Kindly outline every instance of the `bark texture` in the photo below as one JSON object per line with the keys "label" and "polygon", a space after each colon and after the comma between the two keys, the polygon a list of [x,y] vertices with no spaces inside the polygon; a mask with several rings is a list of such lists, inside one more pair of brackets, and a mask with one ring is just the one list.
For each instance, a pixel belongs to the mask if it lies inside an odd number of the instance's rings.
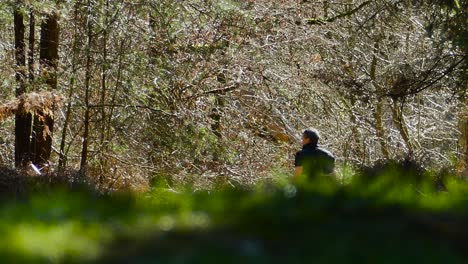
{"label": "bark texture", "polygon": [[[44,82],[53,90],[57,89],[57,73],[58,61],[59,31],[58,14],[53,12],[47,15],[41,26],[40,51],[41,76]],[[41,111],[37,111],[34,117],[33,128],[33,154],[34,152],[33,162],[41,166],[47,164],[50,159],[50,156],[52,148],[52,136],[54,124],[54,119],[51,113],[45,113]]]}

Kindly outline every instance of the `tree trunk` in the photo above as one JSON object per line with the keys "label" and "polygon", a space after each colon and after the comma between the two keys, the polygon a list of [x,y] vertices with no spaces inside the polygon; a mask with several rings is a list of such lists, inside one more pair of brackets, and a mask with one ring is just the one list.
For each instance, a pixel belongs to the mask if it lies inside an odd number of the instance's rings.
{"label": "tree trunk", "polygon": [[[59,17],[57,12],[53,12],[47,15],[41,25],[40,54],[40,61],[42,77],[49,88],[55,90],[57,86],[58,48],[59,42],[59,26],[58,21]],[[34,115],[33,130],[33,147],[34,153],[33,162],[39,166],[43,166],[49,162],[52,148],[52,137],[54,122],[52,113],[46,113],[39,111]]]}
{"label": "tree trunk", "polygon": [[34,10],[30,10],[29,16],[30,14],[29,34],[29,40],[28,57],[28,61],[29,79],[31,82],[34,81],[34,70],[35,41],[35,17],[33,11]]}
{"label": "tree trunk", "polygon": [[101,96],[100,101],[101,109],[101,130],[100,141],[101,149],[104,145],[106,140],[105,136],[105,132],[106,124],[105,126],[106,114],[105,107],[107,91],[107,84],[108,62],[108,49],[107,45],[108,39],[108,33],[109,27],[108,23],[109,9],[109,0],[106,0],[105,2],[104,21],[104,25],[107,27],[103,30],[102,45],[102,53],[101,78]]}
{"label": "tree trunk", "polygon": [[107,160],[103,154],[107,153],[108,147],[108,140],[106,137],[106,108],[104,105],[106,104],[108,83],[107,81],[108,71],[108,37],[110,28],[109,21],[109,0],[106,0],[104,6],[104,24],[106,28],[103,30],[102,43],[102,54],[101,77],[101,84],[100,113],[101,111],[100,124],[101,127],[100,132],[100,148],[101,156],[100,154],[101,171],[99,179],[99,183],[102,185],[104,180],[103,177],[106,172],[102,170],[107,170]]}
{"label": "tree trunk", "polygon": [[388,147],[385,138],[385,131],[383,125],[382,119],[383,111],[383,102],[382,98],[378,98],[373,115],[374,117],[374,126],[376,131],[376,135],[379,141],[381,149],[382,155],[385,159],[389,159],[389,156],[390,158]]}
{"label": "tree trunk", "polygon": [[414,149],[413,144],[411,141],[407,126],[402,113],[399,106],[398,105],[398,101],[397,99],[393,99],[393,106],[391,107],[392,113],[393,121],[399,132],[408,150],[408,151],[407,155],[412,156],[413,154]]}
{"label": "tree trunk", "polygon": [[461,154],[460,161],[461,164],[460,169],[461,174],[463,178],[468,179],[468,107],[465,107],[464,111],[460,114],[459,121],[459,129],[460,133],[459,140],[459,150]]}
{"label": "tree trunk", "polygon": [[213,153],[213,161],[216,162],[220,161],[220,151],[222,147],[221,145],[222,135],[222,128],[221,121],[223,114],[223,110],[225,103],[223,96],[224,95],[216,94],[215,105],[212,109],[212,112],[210,116],[212,120],[211,129],[213,133],[216,137],[217,139],[216,148]]}
{"label": "tree trunk", "polygon": [[85,99],[84,128],[83,139],[81,155],[80,170],[81,174],[85,175],[87,170],[88,149],[89,141],[90,112],[89,99],[90,101],[90,91],[91,69],[91,53],[93,32],[92,31],[92,24],[91,3],[92,2],[88,1],[87,27],[87,40],[86,55],[85,92]]}
{"label": "tree trunk", "polygon": [[[18,97],[26,92],[26,67],[25,42],[24,35],[25,33],[24,16],[20,9],[21,1],[17,1],[17,6],[14,12],[14,21],[15,43],[15,57],[17,69],[16,70],[16,82],[17,80],[16,96]],[[15,116],[15,167],[24,167],[30,159],[30,147],[31,125],[31,114],[18,112]]]}
{"label": "tree trunk", "polygon": [[377,100],[373,114],[374,118],[374,127],[376,131],[376,135],[379,141],[381,149],[382,155],[385,159],[389,159],[390,155],[389,154],[388,146],[386,142],[385,136],[385,132],[382,120],[383,118],[383,109],[384,101],[382,95],[381,97],[382,92],[382,88],[378,84],[376,80],[377,57],[376,57],[375,53],[377,53],[379,49],[379,45],[377,41],[374,44],[374,53],[373,58],[371,63],[370,76],[374,86],[377,92]]}
{"label": "tree trunk", "polygon": [[71,110],[72,101],[71,99],[75,91],[76,69],[76,60],[78,56],[78,42],[77,38],[78,32],[78,18],[79,6],[81,3],[81,1],[76,1],[74,7],[74,16],[73,20],[76,21],[74,25],[73,34],[73,42],[72,46],[73,50],[72,52],[71,67],[71,71],[72,71],[70,80],[69,84],[70,88],[68,96],[68,100],[66,108],[65,118],[61,136],[59,155],[58,170],[62,172],[67,163],[67,155],[65,152],[65,148],[67,132],[70,121],[71,115]]}
{"label": "tree trunk", "polygon": [[355,107],[356,101],[356,100],[352,94],[350,101],[352,107],[349,111],[350,119],[352,123],[351,129],[353,134],[353,139],[355,143],[352,149],[354,153],[358,158],[358,160],[365,164],[366,160],[365,148],[361,139],[361,135],[358,130],[359,126],[357,121],[356,116],[353,112],[353,108]]}

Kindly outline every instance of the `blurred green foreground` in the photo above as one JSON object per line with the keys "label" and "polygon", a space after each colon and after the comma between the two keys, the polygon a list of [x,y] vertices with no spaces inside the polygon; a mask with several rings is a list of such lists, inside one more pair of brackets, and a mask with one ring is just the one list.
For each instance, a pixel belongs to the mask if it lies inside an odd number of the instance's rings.
{"label": "blurred green foreground", "polygon": [[468,263],[468,185],[453,178],[444,182],[444,191],[436,190],[431,181],[400,181],[393,171],[375,179],[353,180],[343,186],[327,181],[289,184],[285,177],[250,188],[220,188],[215,191],[194,191],[182,187],[175,191],[164,188],[165,184],[156,184],[150,192],[139,194],[124,194],[102,195],[92,191],[63,188],[36,188],[26,193],[3,195],[0,205],[0,259],[1,263],[242,263]]}

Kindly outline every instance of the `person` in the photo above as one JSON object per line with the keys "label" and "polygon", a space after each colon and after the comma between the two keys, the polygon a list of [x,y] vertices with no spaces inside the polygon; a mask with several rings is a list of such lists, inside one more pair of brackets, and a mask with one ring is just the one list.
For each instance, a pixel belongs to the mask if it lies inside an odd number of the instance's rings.
{"label": "person", "polygon": [[329,175],[334,172],[335,159],[334,155],[326,149],[319,147],[318,142],[320,138],[318,131],[311,128],[304,131],[302,137],[302,150],[298,151],[295,156],[295,176],[305,175],[310,179],[318,175]]}

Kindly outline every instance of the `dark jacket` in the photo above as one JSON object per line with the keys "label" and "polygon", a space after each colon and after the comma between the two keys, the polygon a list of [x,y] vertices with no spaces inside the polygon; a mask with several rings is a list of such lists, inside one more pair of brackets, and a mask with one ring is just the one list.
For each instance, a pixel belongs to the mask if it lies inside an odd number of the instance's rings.
{"label": "dark jacket", "polygon": [[335,158],[333,154],[327,150],[312,144],[308,144],[303,146],[302,150],[297,152],[295,156],[295,167],[303,167],[303,173],[309,177],[315,176],[319,174],[329,174],[333,173],[335,162]]}

